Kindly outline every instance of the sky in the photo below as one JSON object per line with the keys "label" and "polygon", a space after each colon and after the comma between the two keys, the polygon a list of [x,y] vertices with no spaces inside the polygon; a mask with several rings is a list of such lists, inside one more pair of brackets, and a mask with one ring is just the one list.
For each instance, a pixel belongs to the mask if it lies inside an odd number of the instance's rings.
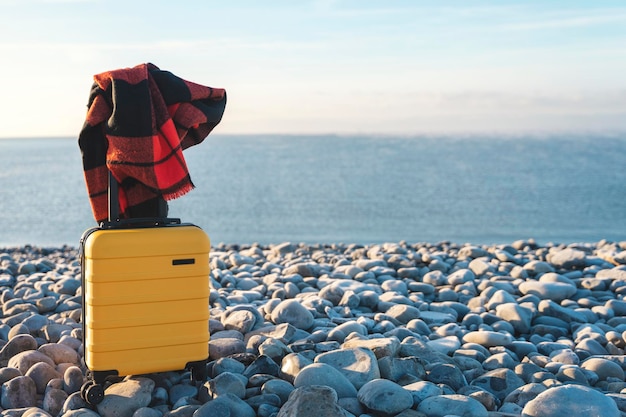
{"label": "sky", "polygon": [[215,132],[227,134],[367,134],[408,135],[431,133],[626,132],[626,3],[622,0],[432,1],[410,0],[226,0],[0,0],[0,137],[77,136],[83,124],[89,92],[95,74],[148,62],[195,83],[227,89],[228,102],[224,117]]}

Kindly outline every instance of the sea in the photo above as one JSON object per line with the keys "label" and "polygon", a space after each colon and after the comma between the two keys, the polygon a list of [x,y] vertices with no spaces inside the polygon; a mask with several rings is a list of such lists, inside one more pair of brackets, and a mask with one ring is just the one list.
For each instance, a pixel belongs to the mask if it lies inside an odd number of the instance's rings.
{"label": "sea", "polygon": [[[514,135],[438,135],[394,136],[358,135],[210,135],[201,143],[183,152],[196,189],[170,203],[170,216],[201,226],[211,238],[212,244],[344,243],[364,245],[405,241],[409,243],[507,244],[519,240],[533,239],[538,243],[593,243],[601,240],[626,241],[626,134]],[[77,247],[83,231],[95,225],[87,195],[77,137],[0,139],[0,248],[28,245],[52,247],[67,245]]]}

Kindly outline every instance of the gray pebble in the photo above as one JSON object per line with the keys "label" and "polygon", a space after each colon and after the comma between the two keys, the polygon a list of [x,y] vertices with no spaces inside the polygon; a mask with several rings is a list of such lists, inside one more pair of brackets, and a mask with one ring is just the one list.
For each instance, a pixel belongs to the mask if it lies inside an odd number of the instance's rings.
{"label": "gray pebble", "polygon": [[[196,411],[201,408],[201,405],[196,404],[194,405],[184,405],[173,409],[164,413],[164,417],[190,417],[194,416]],[[210,402],[206,404],[214,403]]]}
{"label": "gray pebble", "polygon": [[[14,339],[16,335],[17,336],[22,335],[30,335],[30,329],[23,323],[19,323],[14,326],[13,326],[9,332],[9,339]],[[29,319],[28,318],[27,316],[25,320]]]}
{"label": "gray pebble", "polygon": [[561,320],[567,323],[575,322],[580,323],[586,323],[588,320],[582,312],[572,309],[563,307],[554,301],[550,300],[542,300],[538,306],[538,310],[541,314],[556,318]]}
{"label": "gray pebble", "polygon": [[365,384],[359,389],[357,397],[362,404],[369,409],[375,412],[387,415],[396,415],[401,412],[410,408],[413,404],[413,398],[412,394],[401,386],[391,381],[383,379],[376,379]]}
{"label": "gray pebble", "polygon": [[530,401],[534,399],[538,395],[547,389],[546,385],[539,383],[529,383],[518,388],[514,390],[505,397],[504,403],[513,403],[522,408]]}
{"label": "gray pebble", "polygon": [[371,350],[377,358],[388,356],[394,356],[400,348],[400,343],[398,339],[394,337],[386,338],[367,338],[369,339],[355,337],[345,342],[342,346],[342,348],[362,347]]}
{"label": "gray pebble", "polygon": [[76,392],[69,395],[65,401],[60,414],[64,415],[70,411],[75,410],[84,409],[88,409],[92,408],[81,398],[80,392]]}
{"label": "gray pebble", "polygon": [[150,404],[152,397],[152,392],[155,386],[154,381],[148,378],[142,377],[132,377],[127,379],[122,382],[110,385],[106,390],[102,402],[97,405],[97,411],[103,417],[108,417],[131,416],[137,410]]}
{"label": "gray pebble", "polygon": [[278,376],[280,369],[280,367],[275,361],[268,357],[263,355],[259,355],[250,365],[247,366],[242,375],[249,378],[257,374],[266,374],[274,376]]}
{"label": "gray pebble", "polygon": [[[420,380],[424,379],[426,375],[424,364],[420,358],[413,356],[399,358],[397,357],[384,357],[379,359],[377,368],[380,370],[380,377],[396,382],[407,379],[407,376]],[[369,381],[375,379],[374,375],[367,380]]]}
{"label": "gray pebble", "polygon": [[319,354],[315,359],[315,362],[327,364],[342,373],[352,384],[358,391],[364,384],[374,379],[380,378],[380,373],[376,356],[369,349],[361,348],[345,348]]}
{"label": "gray pebble", "polygon": [[38,348],[38,351],[45,354],[53,360],[55,364],[69,363],[74,364],[79,364],[79,358],[78,354],[74,349],[69,346],[63,344],[57,343],[49,343],[43,345]]}
{"label": "gray pebble", "polygon": [[467,333],[463,337],[463,342],[468,343],[476,343],[483,346],[488,347],[507,345],[513,342],[513,337],[509,334],[496,332],[492,331],[485,330],[483,331],[475,331]]}
{"label": "gray pebble", "polygon": [[409,305],[402,304],[398,304],[393,306],[384,313],[393,318],[403,324],[405,324],[414,319],[419,319],[421,314],[420,310],[413,306]]}
{"label": "gray pebble", "polygon": [[87,408],[78,408],[80,409],[75,409],[69,410],[66,412],[62,412],[63,417],[100,417],[99,414]]}
{"label": "gray pebble", "polygon": [[[229,393],[226,393],[200,407],[194,414],[194,417],[203,417],[201,416],[213,417],[217,415],[226,415],[240,417],[256,417],[256,414],[253,408],[244,401],[238,397]],[[224,412],[221,404],[225,405],[228,410],[228,414],[219,414],[216,412]],[[209,407],[206,409],[202,409],[209,404],[213,404],[213,407]],[[220,409],[216,411],[215,407],[220,407]],[[216,414],[208,414],[213,411]]]}
{"label": "gray pebble", "polygon": [[516,303],[505,303],[498,305],[495,309],[496,315],[511,324],[517,334],[525,334],[529,333],[533,316],[532,310],[519,305]]}
{"label": "gray pebble", "polygon": [[66,332],[70,332],[74,329],[71,326],[63,324],[57,323],[52,323],[44,326],[44,333],[46,340],[52,343],[57,343]]}
{"label": "gray pebble", "polygon": [[52,287],[52,290],[56,293],[60,294],[75,295],[77,290],[81,285],[80,279],[70,278],[63,278],[55,283]]}
{"label": "gray pebble", "polygon": [[18,369],[9,367],[2,367],[4,368],[0,368],[0,385],[16,377],[21,376],[22,376],[22,374]]}
{"label": "gray pebble", "polygon": [[431,340],[427,342],[428,347],[432,349],[442,353],[446,355],[451,355],[455,352],[460,348],[461,344],[457,336],[451,336],[445,336],[437,339]]}
{"label": "gray pebble", "polygon": [[187,397],[195,397],[198,393],[198,388],[192,385],[188,384],[176,384],[171,387],[168,392],[168,398],[172,405],[176,403],[182,398]]}
{"label": "gray pebble", "polygon": [[271,314],[271,320],[276,324],[288,323],[299,329],[308,330],[313,324],[314,319],[312,313],[296,300],[291,299],[283,301],[274,308]]}
{"label": "gray pebble", "polygon": [[69,395],[64,391],[60,389],[53,389],[55,388],[46,390],[43,400],[42,406],[44,410],[53,416],[57,416],[63,408],[63,406]]}
{"label": "gray pebble", "polygon": [[247,395],[244,401],[254,409],[258,409],[262,405],[270,405],[273,407],[279,408],[282,404],[281,398],[274,394],[264,394],[263,393],[256,395]]}
{"label": "gray pebble", "polygon": [[513,370],[503,368],[490,371],[471,381],[471,385],[477,386],[490,392],[496,396],[501,401],[514,390],[526,384],[524,382]]}
{"label": "gray pebble", "polygon": [[283,404],[288,400],[290,394],[294,391],[295,387],[288,382],[281,379],[271,379],[264,383],[261,388],[261,392],[264,394],[273,394],[277,395],[280,399]]}
{"label": "gray pebble", "polygon": [[[196,409],[193,413],[193,417],[231,417],[232,413],[228,405],[225,401],[220,401],[214,400],[208,402]],[[174,417],[170,412],[168,416]]]}
{"label": "gray pebble", "polygon": [[328,333],[327,339],[336,341],[343,342],[348,335],[352,333],[356,333],[365,336],[368,334],[367,328],[363,325],[355,321],[347,321],[332,329]]}
{"label": "gray pebble", "polygon": [[245,366],[243,363],[231,358],[225,357],[219,359],[215,361],[212,367],[213,371],[213,377],[220,374],[224,372],[241,373],[245,370]]}
{"label": "gray pebble", "polygon": [[258,350],[259,354],[270,358],[279,363],[286,354],[292,353],[291,349],[281,341],[277,339],[271,338],[267,338],[258,346]]}
{"label": "gray pebble", "polygon": [[1,405],[4,409],[8,409],[29,407],[33,407],[37,405],[37,389],[34,381],[29,376],[18,376],[2,384],[1,395]]}
{"label": "gray pebble", "polygon": [[142,407],[138,409],[133,413],[132,417],[162,417],[162,413],[156,409],[147,407]]}
{"label": "gray pebble", "polygon": [[38,407],[33,406],[33,407],[22,408],[16,409],[4,410],[2,414],[8,417],[52,417],[51,414],[42,409]]}
{"label": "gray pebble", "polygon": [[247,378],[240,374],[234,374],[229,372],[225,372],[218,375],[207,383],[208,391],[209,395],[214,398],[224,394],[229,393],[235,396],[243,399],[246,395],[246,390]]}
{"label": "gray pebble", "polygon": [[337,394],[331,387],[322,385],[314,385],[310,386],[300,387],[293,391],[288,400],[280,410],[276,417],[317,417],[321,416],[328,417],[344,417],[346,416],[343,410],[337,403],[338,399]]}
{"label": "gray pebble", "polygon": [[426,398],[418,405],[417,410],[431,417],[440,417],[456,415],[460,416],[487,417],[489,414],[486,408],[479,401],[468,396],[454,394],[450,395],[443,395]]}
{"label": "gray pebble", "polygon": [[43,353],[38,351],[32,350],[27,350],[19,353],[13,356],[8,362],[7,366],[18,369],[22,374],[26,374],[27,371],[34,365],[41,362],[44,362],[53,367],[57,366],[50,357]]}
{"label": "gray pebble", "polygon": [[59,378],[62,376],[53,366],[48,363],[44,362],[40,362],[32,365],[24,375],[31,378],[35,384],[36,388],[36,392],[39,394],[43,394],[50,380]]}
{"label": "gray pebble", "polygon": [[582,385],[588,385],[586,374],[576,365],[561,365],[558,369],[555,376],[558,381],[565,383],[574,383]]}
{"label": "gray pebble", "polygon": [[426,376],[427,380],[436,384],[444,384],[450,387],[452,390],[457,391],[468,384],[462,371],[457,366],[450,364],[443,364],[439,363],[432,366],[429,370]]}
{"label": "gray pebble", "polygon": [[443,390],[442,387],[436,384],[429,381],[418,381],[404,386],[404,389],[410,392],[414,400],[414,404],[418,404],[428,397],[438,396],[443,394]]}
{"label": "gray pebble", "polygon": [[616,378],[620,380],[624,380],[625,376],[624,370],[619,364],[608,359],[597,357],[590,357],[581,363],[581,368],[593,372],[598,376],[599,380],[606,380],[610,378]]}
{"label": "gray pebble", "polygon": [[586,263],[586,255],[583,251],[575,249],[569,248],[565,248],[565,249],[552,253],[548,255],[547,259],[555,268],[566,269],[571,269],[584,267]]}
{"label": "gray pebble", "polygon": [[50,323],[47,317],[40,314],[33,314],[20,323],[28,328],[30,334],[34,334],[43,330],[44,326]]}
{"label": "gray pebble", "polygon": [[300,373],[302,369],[309,365],[313,363],[313,360],[306,357],[298,353],[292,353],[285,356],[281,362],[280,375],[282,378],[291,383],[295,380],[296,376]]}
{"label": "gray pebble", "polygon": [[247,333],[255,326],[256,322],[256,317],[251,311],[243,310],[238,310],[240,311],[235,311],[225,316],[222,320],[223,325],[227,329],[236,330],[242,333]]}
{"label": "gray pebble", "polygon": [[8,365],[9,360],[19,353],[21,352],[38,349],[38,344],[34,337],[29,334],[18,334],[10,339],[2,348],[0,351],[0,366],[4,367]]}
{"label": "gray pebble", "polygon": [[246,352],[246,345],[243,340],[236,338],[228,337],[226,338],[212,338],[209,342],[209,351],[210,359],[217,359],[227,357],[234,354]]}
{"label": "gray pebble", "polygon": [[[547,389],[539,394],[536,398],[528,402],[524,407],[522,413],[522,417],[542,417],[546,416],[557,417],[587,417],[591,415],[606,417],[620,417],[620,412],[614,400],[591,388],[573,384],[568,384]],[[586,405],[581,408],[581,404]]]}
{"label": "gray pebble", "polygon": [[63,375],[63,389],[69,394],[79,391],[82,386],[84,382],[84,378],[81,369],[77,366],[69,366],[65,371]]}
{"label": "gray pebble", "polygon": [[576,293],[576,286],[562,282],[546,282],[531,280],[523,281],[519,286],[519,290],[523,295],[530,294],[535,295],[541,299],[546,300],[553,300],[559,302],[572,296]]}
{"label": "gray pebble", "polygon": [[346,397],[357,397],[357,391],[353,384],[342,373],[331,366],[323,363],[315,363],[305,367],[299,372],[294,381],[294,387],[297,388],[316,385],[324,385],[333,388],[339,398]]}

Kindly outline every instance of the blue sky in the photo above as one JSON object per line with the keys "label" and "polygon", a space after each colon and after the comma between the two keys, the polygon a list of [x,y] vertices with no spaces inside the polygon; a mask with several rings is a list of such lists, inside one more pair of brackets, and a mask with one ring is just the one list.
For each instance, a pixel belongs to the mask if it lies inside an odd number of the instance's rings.
{"label": "blue sky", "polygon": [[491,133],[626,131],[626,1],[431,1],[307,0],[297,1],[125,0],[0,0],[0,137],[45,136],[76,136],[82,126],[93,74],[149,61],[187,80],[227,90],[229,100],[223,121],[215,131],[221,133],[325,133],[358,134]]}

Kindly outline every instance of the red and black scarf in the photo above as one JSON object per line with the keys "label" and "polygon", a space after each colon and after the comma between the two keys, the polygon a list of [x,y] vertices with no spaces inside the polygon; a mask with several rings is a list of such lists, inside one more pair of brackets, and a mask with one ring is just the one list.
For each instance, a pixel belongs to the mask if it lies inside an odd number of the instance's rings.
{"label": "red and black scarf", "polygon": [[169,200],[182,196],[194,187],[191,181],[182,151],[203,141],[221,120],[226,104],[226,94],[224,89],[212,88],[188,82],[149,63],[130,68],[110,71],[95,75],[89,99],[86,120],[79,136],[79,144],[82,154],[85,179],[93,213],[97,223],[106,220],[108,216],[108,170],[119,183],[119,209],[121,218],[127,217],[130,209],[155,199]]}

